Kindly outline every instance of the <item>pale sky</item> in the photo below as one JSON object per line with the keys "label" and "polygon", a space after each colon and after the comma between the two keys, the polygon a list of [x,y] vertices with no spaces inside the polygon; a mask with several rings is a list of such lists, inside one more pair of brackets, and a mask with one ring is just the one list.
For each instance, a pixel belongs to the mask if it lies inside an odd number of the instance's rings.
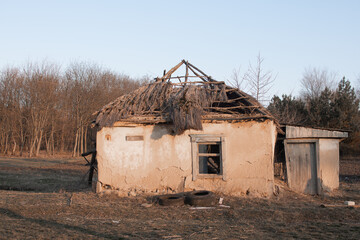
{"label": "pale sky", "polygon": [[190,1],[161,1],[155,0],[143,1],[57,0],[36,1],[0,0],[0,68],[21,65],[29,61],[41,61],[45,59],[65,66],[72,61],[90,61],[117,72],[127,74],[133,77],[148,75],[152,77],[161,76],[164,69],[168,70],[184,58],[217,80],[222,81],[230,78],[233,69],[241,66],[242,71],[246,71],[250,61],[254,63],[259,51],[265,60],[263,65],[265,70],[271,70],[277,77],[271,94],[297,94],[304,69],[310,67],[324,68],[339,75],[339,79],[344,75],[354,83],[360,75],[360,1],[307,0],[229,1],[224,0]]}

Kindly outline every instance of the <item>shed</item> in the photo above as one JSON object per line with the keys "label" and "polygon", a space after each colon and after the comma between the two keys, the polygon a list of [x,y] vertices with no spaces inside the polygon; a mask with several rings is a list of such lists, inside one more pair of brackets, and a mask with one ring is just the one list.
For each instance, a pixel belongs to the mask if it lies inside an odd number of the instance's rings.
{"label": "shed", "polygon": [[[118,98],[95,113],[97,128],[97,150],[98,170],[97,191],[108,189],[118,190],[122,195],[147,192],[178,192],[204,189],[231,195],[251,194],[265,196],[272,194],[274,181],[274,148],[278,129],[278,124],[271,114],[254,98],[240,90],[228,86],[223,82],[215,80],[187,61],[183,60],[169,71],[149,84]],[[186,68],[184,74],[174,75],[181,66]]]}
{"label": "shed", "polygon": [[322,194],[326,192],[329,192],[339,187],[339,142],[348,137],[348,133],[340,130],[323,129],[319,129],[308,127],[285,125],[285,133],[284,146],[286,163],[287,181],[290,188],[296,191],[308,194]]}

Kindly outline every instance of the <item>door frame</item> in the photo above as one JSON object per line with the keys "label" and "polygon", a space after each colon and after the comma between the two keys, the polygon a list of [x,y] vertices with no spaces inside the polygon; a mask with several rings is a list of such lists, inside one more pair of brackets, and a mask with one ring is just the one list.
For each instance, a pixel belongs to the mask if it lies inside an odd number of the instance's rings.
{"label": "door frame", "polygon": [[289,149],[288,144],[298,144],[311,143],[315,144],[315,159],[316,175],[316,194],[321,194],[322,192],[322,188],[320,178],[320,158],[319,143],[319,139],[285,139],[284,142],[285,155],[286,163],[286,176],[288,185],[290,189],[292,188],[291,184],[292,184],[291,180],[292,180],[290,175],[289,156],[289,152],[288,154]]}

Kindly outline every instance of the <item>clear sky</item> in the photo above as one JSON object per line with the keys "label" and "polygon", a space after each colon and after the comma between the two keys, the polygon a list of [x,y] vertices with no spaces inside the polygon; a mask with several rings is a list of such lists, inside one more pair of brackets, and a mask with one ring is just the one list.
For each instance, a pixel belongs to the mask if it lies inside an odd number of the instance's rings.
{"label": "clear sky", "polygon": [[278,76],[271,94],[292,93],[296,95],[300,87],[300,80],[305,68],[312,67],[325,68],[347,78],[353,82],[360,76],[360,0],[309,0],[225,1],[200,0],[166,1],[150,0],[146,1],[74,0],[43,1],[33,0],[0,0],[0,68],[10,65],[20,65],[30,61],[41,61],[45,59],[65,66],[72,61],[88,61],[97,63],[109,69],[135,77],[146,75],[153,77],[160,76],[164,69],[168,70],[182,59],[186,59],[217,80],[225,80],[229,78],[233,69],[240,66],[243,71],[247,69],[249,62],[254,62],[259,51],[264,59],[264,69],[273,71]]}

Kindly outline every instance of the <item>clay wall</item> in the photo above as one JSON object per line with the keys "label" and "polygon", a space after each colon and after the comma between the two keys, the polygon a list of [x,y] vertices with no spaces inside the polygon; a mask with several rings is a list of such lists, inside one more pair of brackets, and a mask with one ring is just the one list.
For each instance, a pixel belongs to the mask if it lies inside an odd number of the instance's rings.
{"label": "clay wall", "polygon": [[[273,182],[274,178],[273,165],[274,146],[276,139],[276,127],[273,121],[268,120],[264,122],[253,121],[234,123],[223,122],[219,123],[203,123],[203,131],[187,130],[181,135],[171,135],[171,125],[162,124],[154,125],[136,125],[117,123],[116,127],[104,128],[97,133],[98,185],[99,192],[106,187],[118,190],[126,195],[130,193],[155,192],[178,192],[204,189],[231,195],[239,195],[248,194],[260,196],[269,196],[273,191]],[[224,151],[225,155],[223,172],[227,178],[199,178],[193,180],[193,173],[192,148],[190,136],[193,134],[221,135],[225,140]]]}

